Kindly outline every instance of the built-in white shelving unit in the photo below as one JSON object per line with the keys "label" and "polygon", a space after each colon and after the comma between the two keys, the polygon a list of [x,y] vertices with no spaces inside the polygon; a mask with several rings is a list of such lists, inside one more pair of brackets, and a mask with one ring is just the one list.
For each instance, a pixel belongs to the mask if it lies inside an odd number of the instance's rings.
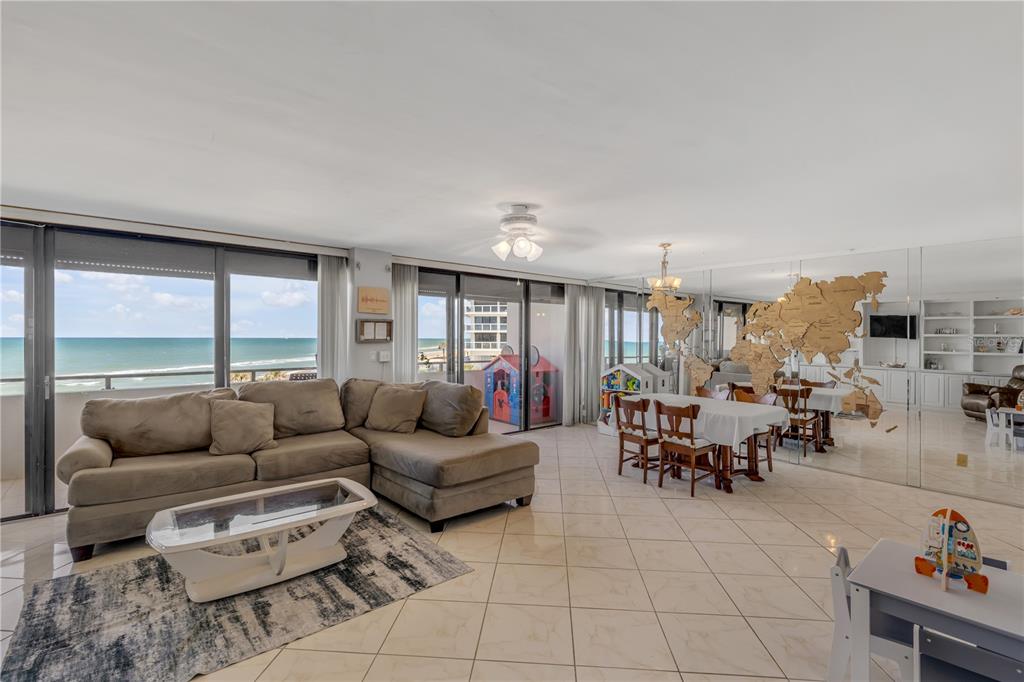
{"label": "built-in white shelving unit", "polygon": [[920,332],[921,340],[921,367],[926,370],[931,369],[958,372],[975,372],[1009,376],[1014,366],[1024,363],[1024,356],[1019,352],[1024,338],[1024,316],[1006,314],[1010,309],[1024,307],[1024,298],[1009,297],[966,300],[925,300],[922,304]]}

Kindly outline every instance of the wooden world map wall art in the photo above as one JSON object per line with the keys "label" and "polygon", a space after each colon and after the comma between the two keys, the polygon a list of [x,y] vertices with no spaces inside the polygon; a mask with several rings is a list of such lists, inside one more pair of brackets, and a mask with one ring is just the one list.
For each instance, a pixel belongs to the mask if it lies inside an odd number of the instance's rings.
{"label": "wooden world map wall art", "polygon": [[[702,314],[697,310],[692,309],[693,299],[688,296],[679,298],[663,291],[655,291],[650,296],[646,306],[648,310],[657,309],[662,319],[661,335],[670,352],[678,354],[682,351],[684,342],[689,336],[702,322]],[[684,367],[689,374],[692,387],[703,385],[710,377],[715,368],[696,355],[688,355],[684,361]]]}
{"label": "wooden world map wall art", "polygon": [[[775,381],[775,373],[783,367],[785,359],[793,352],[799,352],[809,364],[820,352],[834,370],[842,352],[850,349],[850,337],[857,334],[863,318],[856,304],[868,297],[874,311],[878,306],[877,297],[885,287],[886,272],[873,271],[857,276],[841,276],[834,279],[814,282],[808,277],[801,278],[778,302],[756,302],[747,313],[747,323],[738,334],[740,338],[729,354],[734,361],[745,363],[751,369],[754,392],[764,394]],[[837,382],[852,386],[854,390],[844,401],[844,410],[860,412],[868,418],[872,427],[876,426],[884,407],[870,388],[879,382],[863,375],[858,362],[841,376],[829,373]]]}

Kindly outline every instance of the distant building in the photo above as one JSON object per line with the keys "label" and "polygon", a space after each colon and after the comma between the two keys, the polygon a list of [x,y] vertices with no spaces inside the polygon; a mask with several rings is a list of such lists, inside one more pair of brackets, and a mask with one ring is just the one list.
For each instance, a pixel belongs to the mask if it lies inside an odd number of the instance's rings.
{"label": "distant building", "polygon": [[504,302],[474,302],[466,302],[465,313],[465,331],[464,348],[466,355],[474,359],[491,358],[509,344],[508,313],[508,304]]}

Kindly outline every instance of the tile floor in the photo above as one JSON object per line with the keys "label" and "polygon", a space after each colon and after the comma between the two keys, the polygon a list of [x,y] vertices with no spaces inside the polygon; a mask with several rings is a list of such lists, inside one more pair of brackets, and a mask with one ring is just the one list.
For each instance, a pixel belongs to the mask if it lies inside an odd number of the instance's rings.
{"label": "tile floor", "polygon": [[[780,462],[762,484],[739,479],[731,496],[704,480],[691,500],[686,482],[671,481],[662,489],[640,482],[640,471],[627,467],[623,477],[616,475],[615,441],[588,426],[549,429],[509,437],[533,439],[541,447],[537,492],[530,507],[501,506],[456,519],[432,538],[475,568],[472,573],[210,675],[211,680],[486,680],[735,682],[752,679],[820,680],[824,676],[832,629],[828,574],[835,548],[846,543],[855,562],[878,537],[916,543],[927,515],[937,506],[953,505],[973,520],[986,553],[1010,560],[1017,571],[1024,565],[1024,509],[911,488]],[[63,517],[58,516],[0,525],[0,635],[5,649],[24,594],[34,581],[98,567],[152,553],[140,540],[99,547],[93,560],[72,565],[63,537]],[[873,678],[885,682],[895,675],[890,667],[873,666]],[[402,512],[402,518],[425,533],[426,524]]]}

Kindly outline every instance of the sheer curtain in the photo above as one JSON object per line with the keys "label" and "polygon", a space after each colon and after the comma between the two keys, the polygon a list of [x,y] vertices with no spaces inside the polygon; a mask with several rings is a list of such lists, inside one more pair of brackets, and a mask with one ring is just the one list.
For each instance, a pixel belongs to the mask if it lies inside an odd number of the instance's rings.
{"label": "sheer curtain", "polygon": [[394,381],[401,383],[416,381],[417,368],[418,332],[417,326],[418,310],[418,267],[413,265],[393,264],[392,269],[392,280],[394,323],[394,346],[393,361]]}
{"label": "sheer curtain", "polygon": [[347,378],[349,333],[348,320],[348,267],[346,259],[338,256],[320,255],[318,259],[318,376],[324,378],[333,378],[340,384]]}
{"label": "sheer curtain", "polygon": [[603,363],[604,304],[605,290],[600,287],[586,287],[578,285],[566,285],[566,355],[563,398],[563,424],[590,423],[597,421],[599,409],[599,384]]}

